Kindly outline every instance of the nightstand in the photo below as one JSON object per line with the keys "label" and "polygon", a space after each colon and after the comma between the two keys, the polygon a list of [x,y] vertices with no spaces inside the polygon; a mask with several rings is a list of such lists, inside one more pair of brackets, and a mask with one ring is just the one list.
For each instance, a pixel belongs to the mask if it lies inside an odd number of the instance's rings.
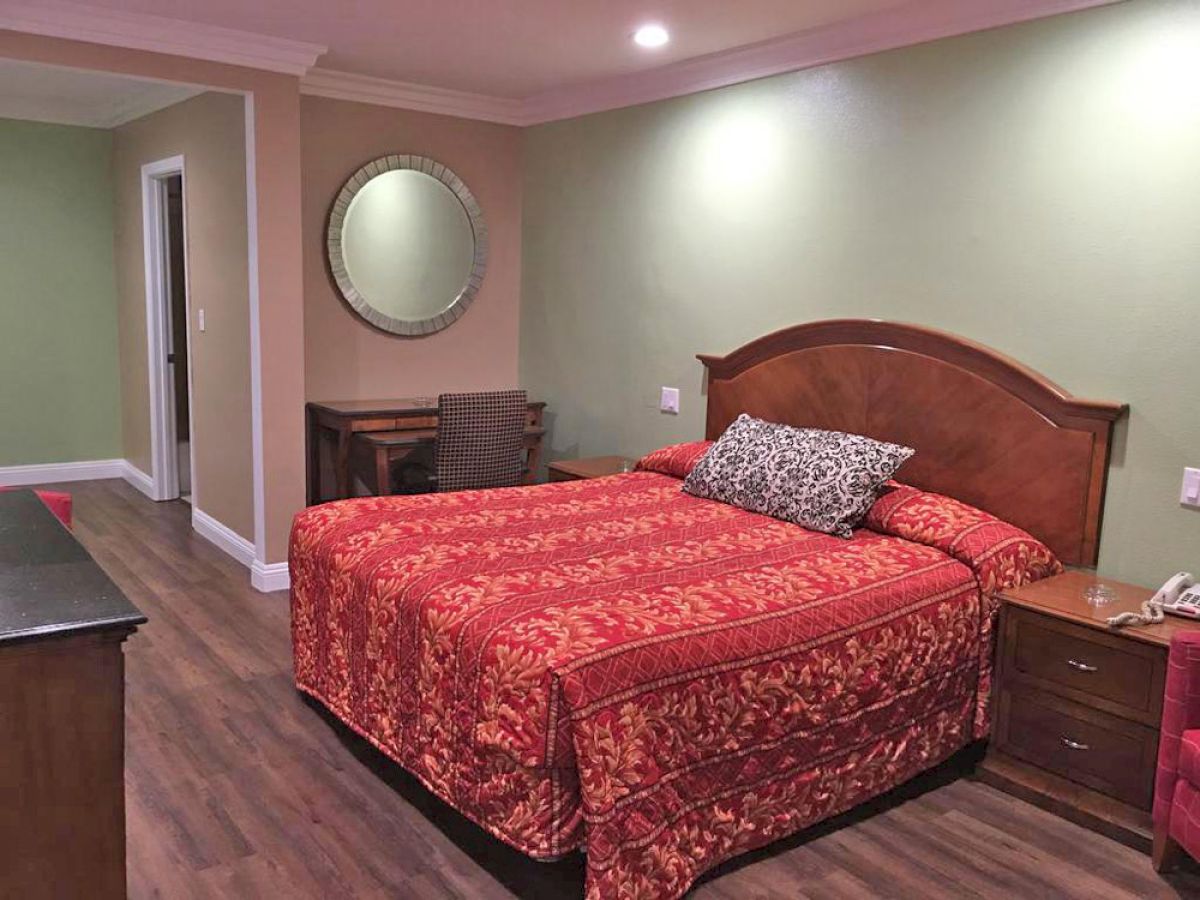
{"label": "nightstand", "polygon": [[[1168,648],[1173,633],[1198,629],[1200,624],[1169,616],[1162,625],[1111,629],[1104,620],[1120,612],[1137,611],[1153,591],[1080,572],[1071,572],[1002,593],[993,697],[993,723],[990,747],[978,774],[983,781],[1146,852],[1152,843],[1150,818]],[[1115,601],[1102,606],[1091,606],[1083,595],[1087,587],[1102,583],[1115,591]]]}
{"label": "nightstand", "polygon": [[550,482],[581,480],[603,477],[633,470],[636,460],[620,456],[603,456],[573,460],[561,460],[548,464],[548,476]]}

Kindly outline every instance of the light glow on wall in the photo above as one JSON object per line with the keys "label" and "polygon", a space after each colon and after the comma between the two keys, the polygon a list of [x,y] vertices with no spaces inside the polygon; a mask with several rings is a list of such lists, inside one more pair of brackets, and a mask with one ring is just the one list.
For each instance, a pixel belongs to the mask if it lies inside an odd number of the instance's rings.
{"label": "light glow on wall", "polygon": [[698,123],[692,137],[695,154],[693,171],[697,184],[707,199],[720,204],[726,209],[734,209],[749,202],[759,203],[762,198],[762,191],[776,184],[786,143],[779,107],[734,102]]}
{"label": "light glow on wall", "polygon": [[1119,101],[1125,113],[1140,124],[1161,128],[1173,125],[1191,126],[1200,121],[1200,9],[1181,21],[1172,19],[1170,27],[1146,35],[1132,44],[1124,58],[1117,60],[1117,86]]}

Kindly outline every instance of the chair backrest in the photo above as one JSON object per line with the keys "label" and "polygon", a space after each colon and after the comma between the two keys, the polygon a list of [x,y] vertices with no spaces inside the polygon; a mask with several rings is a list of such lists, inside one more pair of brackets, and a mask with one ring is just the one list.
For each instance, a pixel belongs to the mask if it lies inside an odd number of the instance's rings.
{"label": "chair backrest", "polygon": [[435,448],[435,465],[439,492],[520,485],[524,474],[524,433],[527,410],[527,396],[525,390],[498,391],[440,395],[438,399],[438,421]]}

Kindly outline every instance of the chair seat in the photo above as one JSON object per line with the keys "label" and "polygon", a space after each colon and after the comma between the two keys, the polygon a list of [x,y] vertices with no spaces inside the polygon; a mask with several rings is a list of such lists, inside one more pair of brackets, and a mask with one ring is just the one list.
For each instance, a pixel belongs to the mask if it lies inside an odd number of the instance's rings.
{"label": "chair seat", "polygon": [[355,435],[355,439],[364,442],[373,447],[406,447],[426,445],[432,445],[436,436],[435,429],[420,429],[418,430],[407,430],[379,432],[360,432]]}

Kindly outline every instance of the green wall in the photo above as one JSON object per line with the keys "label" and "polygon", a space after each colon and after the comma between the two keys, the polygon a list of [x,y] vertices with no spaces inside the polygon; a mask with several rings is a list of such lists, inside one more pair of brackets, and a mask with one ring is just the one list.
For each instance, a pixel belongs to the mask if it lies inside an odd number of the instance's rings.
{"label": "green wall", "polygon": [[121,454],[113,236],[112,139],[109,131],[0,119],[0,466],[120,458]]}
{"label": "green wall", "polygon": [[[1133,415],[1118,433],[1102,545],[1101,572],[1154,586],[1181,568],[1200,570],[1200,514],[1177,504],[1183,466],[1200,464],[1200,3],[1133,0],[1112,6],[857,59],[689,97],[541,126],[526,132],[521,363],[523,386],[549,402],[552,457],[629,452],[703,435],[702,369],[695,352],[723,353],[782,325],[835,316],[872,316],[931,325],[972,337],[1029,364],[1078,395],[1129,402]],[[682,412],[677,418],[656,411],[659,385],[682,388]]]}

